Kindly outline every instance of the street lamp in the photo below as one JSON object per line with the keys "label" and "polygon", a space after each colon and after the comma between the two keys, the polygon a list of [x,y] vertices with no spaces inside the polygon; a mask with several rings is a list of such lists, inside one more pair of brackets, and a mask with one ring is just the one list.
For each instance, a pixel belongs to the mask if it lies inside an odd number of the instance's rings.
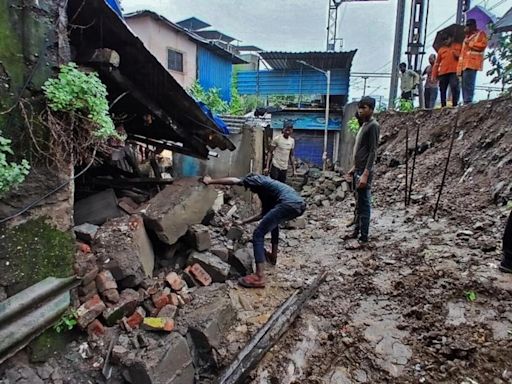
{"label": "street lamp", "polygon": [[326,170],[327,157],[328,137],[329,111],[330,105],[330,91],[331,73],[330,69],[325,71],[310,64],[301,60],[296,61],[301,64],[309,67],[324,74],[326,77],[327,81],[326,98],[325,117],[324,140],[324,145],[322,158],[323,162],[323,170]]}

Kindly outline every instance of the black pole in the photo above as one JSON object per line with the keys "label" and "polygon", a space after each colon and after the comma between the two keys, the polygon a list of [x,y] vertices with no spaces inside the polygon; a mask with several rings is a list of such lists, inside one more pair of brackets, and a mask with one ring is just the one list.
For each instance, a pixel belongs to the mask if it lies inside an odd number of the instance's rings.
{"label": "black pole", "polygon": [[405,186],[405,206],[409,205],[408,204],[408,163],[409,159],[408,150],[408,145],[409,135],[408,126],[406,123],[406,138],[405,147],[406,167]]}
{"label": "black pole", "polygon": [[414,146],[413,162],[411,172],[411,177],[409,185],[408,204],[410,204],[411,200],[412,188],[414,180],[415,165],[416,161],[416,156],[417,154],[419,137],[420,125],[418,124],[416,131],[415,148]]}
{"label": "black pole", "polygon": [[458,115],[453,129],[448,155],[446,162],[444,171],[441,183],[439,190],[438,196],[435,207],[433,217],[435,221],[436,217],[439,205],[442,192],[445,182],[447,172],[449,165],[449,163],[454,142],[456,133],[458,126]]}

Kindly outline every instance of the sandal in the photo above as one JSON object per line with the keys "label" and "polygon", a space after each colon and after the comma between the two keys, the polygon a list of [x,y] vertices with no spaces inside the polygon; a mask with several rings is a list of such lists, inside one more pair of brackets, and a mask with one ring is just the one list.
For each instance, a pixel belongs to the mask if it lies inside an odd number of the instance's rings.
{"label": "sandal", "polygon": [[239,278],[238,283],[242,286],[248,288],[264,288],[265,284],[264,279],[263,279],[258,276],[254,274],[252,274]]}
{"label": "sandal", "polygon": [[277,264],[277,257],[274,257],[271,251],[265,250],[265,255],[266,261],[270,264],[274,266]]}

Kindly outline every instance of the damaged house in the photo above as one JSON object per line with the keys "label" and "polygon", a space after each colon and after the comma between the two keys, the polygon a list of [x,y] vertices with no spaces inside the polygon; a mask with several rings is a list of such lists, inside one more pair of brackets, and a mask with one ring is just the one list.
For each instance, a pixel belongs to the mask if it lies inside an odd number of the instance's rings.
{"label": "damaged house", "polygon": [[[0,131],[11,140],[16,159],[28,158],[32,168],[25,181],[5,195],[0,202],[1,248],[0,309],[0,361],[4,361],[28,345],[32,361],[43,361],[58,349],[54,342],[61,337],[51,328],[70,305],[75,308],[70,315],[82,330],[86,330],[101,361],[89,360],[91,369],[75,373],[92,380],[96,379],[98,363],[104,367],[103,376],[108,379],[112,374],[111,360],[120,366],[113,371],[130,383],[157,383],[165,373],[167,382],[193,383],[200,367],[216,365],[212,352],[219,340],[215,339],[228,324],[234,312],[230,302],[219,298],[213,307],[191,302],[191,289],[225,282],[228,277],[250,272],[252,268],[251,252],[242,246],[242,232],[235,228],[226,232],[225,227],[237,210],[233,197],[230,205],[224,205],[229,199],[193,180],[173,180],[170,152],[205,160],[218,152],[235,150],[235,146],[143,44],[111,6],[102,0],[40,1],[36,2],[0,0],[0,29],[13,32],[0,43],[7,48],[0,52],[0,102],[4,112],[0,117]],[[118,136],[98,145],[80,158],[69,152],[55,162],[49,146],[44,157],[46,139],[55,135],[41,88],[47,79],[56,76],[59,66],[73,61],[83,73],[96,72],[107,90],[110,111]],[[77,123],[62,139],[66,144],[81,136],[74,136],[82,127]],[[156,342],[167,346],[153,353],[154,360],[146,361],[147,346],[154,348]],[[162,331],[163,335],[147,337],[138,328],[148,331]],[[128,353],[129,344],[138,341],[133,353]],[[175,321],[178,311],[189,320]],[[169,358],[178,351],[183,361]],[[69,235],[73,226],[76,237]],[[116,345],[109,349],[107,340]]]}

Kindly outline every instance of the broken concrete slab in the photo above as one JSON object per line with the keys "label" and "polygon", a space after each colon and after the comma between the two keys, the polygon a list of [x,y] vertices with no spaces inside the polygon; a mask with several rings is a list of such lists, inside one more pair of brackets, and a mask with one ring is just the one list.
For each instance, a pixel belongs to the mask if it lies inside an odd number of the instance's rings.
{"label": "broken concrete slab", "polygon": [[213,282],[225,282],[229,274],[231,266],[223,261],[218,257],[208,252],[193,252],[190,256],[188,262],[191,265],[198,263],[206,272],[211,278]]}
{"label": "broken concrete slab", "polygon": [[237,272],[245,276],[254,273],[253,261],[254,259],[251,249],[247,248],[241,248],[234,253],[230,256],[229,263],[235,268]]}
{"label": "broken concrete slab", "polygon": [[118,208],[116,195],[113,189],[108,189],[74,203],[74,223],[78,226],[85,223],[89,223],[97,225],[102,225],[109,219],[116,218],[122,216],[122,212]]}
{"label": "broken concrete slab", "polygon": [[119,302],[113,306],[104,310],[103,313],[103,317],[105,320],[107,326],[113,326],[120,320],[124,317],[127,317],[134,313],[139,303],[139,296],[138,292],[131,289],[126,289],[121,292]]}
{"label": "broken concrete slab", "polygon": [[177,332],[172,332],[161,341],[164,348],[157,348],[151,352],[150,358],[145,357],[129,358],[122,359],[120,363],[123,368],[123,376],[131,384],[195,384],[195,370],[189,347],[185,338]]}
{"label": "broken concrete slab", "polygon": [[208,228],[204,225],[200,224],[196,224],[189,227],[188,231],[186,235],[186,240],[189,245],[194,249],[201,252],[210,249],[211,245],[211,239],[210,234]]}
{"label": "broken concrete slab", "polygon": [[307,224],[305,217],[301,216],[287,222],[287,228],[292,229],[305,229],[306,227],[306,222]]}
{"label": "broken concrete slab", "polygon": [[231,228],[227,231],[226,236],[229,240],[235,241],[239,241],[243,236],[244,232],[242,228],[237,226],[231,226]]}
{"label": "broken concrete slab", "polygon": [[94,239],[99,228],[97,225],[92,224],[88,223],[85,223],[74,227],[73,230],[77,238],[78,239],[86,242],[90,245]]}
{"label": "broken concrete slab", "polygon": [[211,253],[219,257],[222,261],[227,262],[228,262],[229,256],[229,251],[227,247],[223,245],[217,245],[213,247],[210,250]]}
{"label": "broken concrete slab", "polygon": [[195,224],[200,224],[217,197],[217,193],[213,188],[209,188],[200,183],[195,179],[181,179],[172,184],[167,186],[151,200],[149,205],[144,215],[144,220],[148,228],[154,232],[162,242],[170,245],[174,244],[186,233],[189,226]]}
{"label": "broken concrete slab", "polygon": [[96,253],[101,256],[100,260],[103,268],[110,271],[116,280],[121,288],[133,288],[138,286],[145,277],[151,277],[153,272],[154,264],[154,254],[151,242],[146,232],[142,218],[138,214],[130,217],[124,217],[110,220],[99,229],[93,247]]}

